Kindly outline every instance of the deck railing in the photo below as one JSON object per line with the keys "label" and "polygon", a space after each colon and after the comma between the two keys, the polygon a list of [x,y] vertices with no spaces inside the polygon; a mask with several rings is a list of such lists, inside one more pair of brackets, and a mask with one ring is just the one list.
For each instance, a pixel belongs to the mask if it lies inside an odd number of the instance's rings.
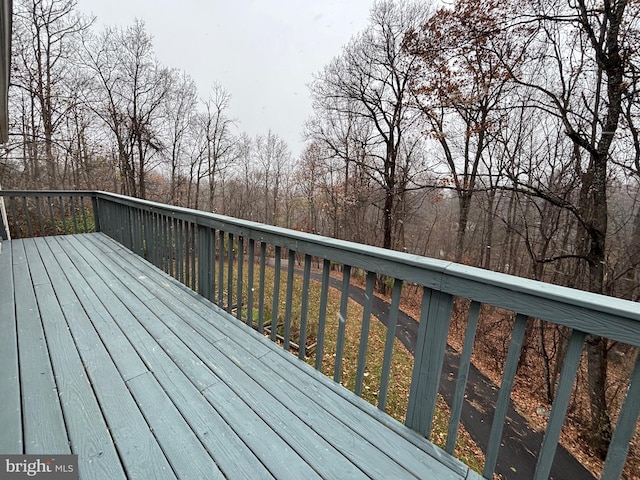
{"label": "deck railing", "polygon": [[[454,452],[481,306],[489,305],[513,312],[513,326],[493,417],[483,476],[493,478],[507,410],[528,322],[538,319],[568,328],[571,332],[544,438],[538,455],[536,478],[548,478],[587,335],[596,335],[636,347],[640,347],[640,307],[635,303],[456,264],[197,211],[101,192],[60,192],[0,191],[5,201],[12,236],[24,236],[102,231],[238,318],[290,349],[295,340],[301,360],[308,355],[306,336],[312,322],[316,324],[315,367],[321,370],[326,346],[327,306],[332,276],[341,275],[339,319],[335,339],[334,381],[341,382],[350,279],[353,272],[364,272],[365,290],[354,391],[360,396],[365,376],[371,312],[376,279],[384,278],[392,293],[382,365],[379,381],[378,408],[385,410],[393,350],[402,290],[408,286],[421,289],[419,325],[405,424],[429,438],[431,434],[446,346],[455,299],[467,299],[467,324],[452,404],[445,451]],[[601,479],[614,479],[621,475],[640,410],[640,357],[633,367]],[[315,277],[320,283],[318,317],[309,319],[310,287]],[[302,289],[296,294],[294,284],[301,279]],[[293,320],[300,321],[293,334]],[[299,311],[299,318],[293,318],[293,310]],[[287,275],[281,289],[281,275]]]}

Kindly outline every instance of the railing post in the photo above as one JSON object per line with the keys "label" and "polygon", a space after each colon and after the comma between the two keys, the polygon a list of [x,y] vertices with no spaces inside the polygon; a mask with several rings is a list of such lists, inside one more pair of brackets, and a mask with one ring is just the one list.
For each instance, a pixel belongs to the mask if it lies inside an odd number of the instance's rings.
{"label": "railing post", "polygon": [[415,354],[415,358],[411,384],[407,414],[405,424],[412,429],[422,434],[428,439],[430,435],[438,390],[444,358],[453,303],[453,297],[448,294],[424,287],[423,292],[422,309]]}

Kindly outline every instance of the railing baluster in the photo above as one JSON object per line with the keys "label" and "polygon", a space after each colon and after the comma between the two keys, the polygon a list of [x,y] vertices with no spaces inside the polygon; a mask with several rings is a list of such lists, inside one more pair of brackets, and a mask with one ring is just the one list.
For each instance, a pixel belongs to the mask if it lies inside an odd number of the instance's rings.
{"label": "railing baluster", "polygon": [[40,236],[44,236],[48,234],[45,231],[42,212],[41,207],[41,197],[36,195],[35,199],[37,215],[38,215],[38,222],[40,229]]}
{"label": "railing baluster", "polygon": [[470,305],[468,315],[466,332],[456,380],[456,387],[451,407],[451,413],[447,435],[445,451],[450,454],[454,453],[457,438],[459,425],[466,387],[473,348],[481,307],[481,303],[473,301]]}
{"label": "railing baluster", "polygon": [[11,196],[10,195],[8,199],[9,207],[13,219],[14,229],[14,235],[12,235],[12,238],[21,238],[19,227],[18,218],[16,211],[15,204],[15,198]]}
{"label": "railing baluster", "polygon": [[77,217],[77,210],[75,204],[75,196],[71,195],[70,198],[71,211],[73,223],[73,228],[74,234],[78,234],[78,229],[77,220],[76,215]]}
{"label": "railing baluster", "polygon": [[176,235],[177,222],[175,217],[171,218],[171,222],[169,228],[170,255],[169,262],[169,275],[175,278],[175,264],[177,260]]}
{"label": "railing baluster", "polygon": [[614,480],[622,477],[622,473],[626,460],[630,443],[635,432],[639,414],[640,414],[640,352],[636,358],[635,365],[632,373],[624,402],[621,409],[608,451],[603,470],[601,480]]}
{"label": "railing baluster", "polygon": [[234,245],[234,235],[230,233],[228,235],[227,260],[227,309],[226,307],[227,312],[231,314],[233,309],[233,287],[234,271],[233,267],[234,263],[233,259],[234,255],[233,253]]}
{"label": "railing baluster", "polygon": [[496,465],[505,419],[522,346],[527,322],[527,317],[522,314],[517,314],[508,351],[507,358],[503,373],[488,443],[488,446],[483,474],[484,478],[492,478]]}
{"label": "railing baluster", "polygon": [[237,280],[236,297],[237,313],[236,317],[242,321],[243,282],[243,278],[244,248],[244,237],[239,235],[238,240],[238,245],[237,254],[238,258],[237,265]]}
{"label": "railing baluster", "polygon": [[28,233],[29,237],[33,237],[33,230],[31,222],[29,210],[27,202],[27,198],[25,195],[23,198],[22,196],[23,204],[23,208],[26,220],[28,231]]}
{"label": "railing baluster", "polygon": [[375,272],[368,271],[366,277],[365,298],[365,302],[363,306],[363,315],[361,327],[359,350],[358,351],[358,362],[357,369],[354,392],[357,396],[362,396],[362,391],[364,376],[366,369],[366,360],[372,307],[373,293],[375,284],[376,276]]}
{"label": "railing baluster", "polygon": [[580,361],[582,349],[585,339],[585,333],[575,330],[573,330],[565,357],[560,378],[558,384],[556,397],[554,401],[551,413],[538,458],[534,478],[538,480],[548,480],[551,469],[559,437],[565,417],[574,381]]}
{"label": "railing baluster", "polygon": [[64,205],[62,196],[58,197],[61,216],[62,229],[62,233],[65,235],[67,234],[66,221],[65,213],[64,209]]}
{"label": "railing baluster", "polygon": [[160,246],[160,259],[159,268],[164,271],[166,271],[167,251],[167,234],[166,236],[167,229],[168,219],[166,215],[162,214],[160,216],[161,221],[159,230]]}
{"label": "railing baluster", "polygon": [[87,222],[86,211],[85,207],[84,202],[85,197],[81,195],[79,198],[80,205],[82,216],[83,221],[84,233],[89,233],[89,231]]}
{"label": "railing baluster", "polygon": [[196,245],[196,229],[197,227],[195,223],[190,222],[190,234],[191,242],[190,240],[191,252],[191,281],[190,288],[195,291],[196,288],[196,250],[197,246]]}
{"label": "railing baluster", "polygon": [[202,296],[206,297],[208,287],[207,280],[207,272],[209,268],[208,264],[206,240],[206,227],[199,225],[197,226],[198,234],[198,256],[197,254],[198,268],[197,293]]}
{"label": "railing baluster", "polygon": [[392,296],[392,300],[388,322],[382,370],[381,373],[381,378],[378,408],[383,411],[385,410],[389,381],[389,377],[394,343],[396,332],[402,287],[403,283],[401,280],[395,278]]}
{"label": "railing baluster", "polygon": [[211,249],[210,254],[211,256],[209,277],[211,280],[211,290],[207,297],[212,303],[216,303],[216,259],[218,258],[216,255],[216,247],[217,243],[216,236],[216,230],[210,227],[209,232],[209,240],[211,244]]}
{"label": "railing baluster", "polygon": [[210,281],[210,290],[207,297],[211,302],[215,303],[216,287],[216,230],[212,228],[208,228],[209,246],[209,254],[210,259],[209,264],[210,266],[208,274]]}
{"label": "railing baluster", "polygon": [[94,231],[99,233],[101,230],[99,204],[103,202],[99,202],[96,194],[91,195],[92,213],[93,211]]}
{"label": "railing baluster", "polygon": [[249,239],[248,253],[248,257],[247,264],[248,262],[247,283],[247,317],[246,321],[247,325],[253,328],[253,305],[254,297],[253,299],[254,289],[254,268],[255,240],[252,238]]}
{"label": "railing baluster", "polygon": [[264,304],[265,282],[266,256],[266,243],[263,241],[261,241],[260,248],[260,264],[259,287],[259,297],[258,295],[259,303],[258,312],[259,316],[258,321],[258,330],[262,335],[264,332]]}
{"label": "railing baluster", "polygon": [[146,254],[146,258],[150,263],[155,264],[155,249],[154,226],[154,211],[144,211],[145,219],[145,224]]}
{"label": "railing baluster", "polygon": [[271,328],[270,335],[271,340],[275,342],[277,338],[278,318],[279,304],[280,280],[281,266],[281,246],[275,246],[274,273],[274,284],[272,304]]}
{"label": "railing baluster", "polygon": [[184,247],[183,236],[182,219],[177,219],[176,244],[177,257],[176,262],[176,274],[175,278],[182,283],[183,281],[183,249]]}
{"label": "railing baluster", "polygon": [[308,255],[308,253],[305,257],[302,289],[301,310],[299,343],[298,356],[301,360],[304,360],[306,355],[306,346],[307,336],[308,320],[309,292],[312,256]]}
{"label": "railing baluster", "polygon": [[350,284],[351,268],[349,265],[343,265],[343,277],[341,293],[341,299],[338,330],[336,345],[336,358],[334,368],[334,380],[336,383],[340,383],[341,379],[343,352],[344,348],[347,316],[349,293]]}
{"label": "railing baluster", "polygon": [[130,220],[132,224],[130,228],[132,239],[132,250],[142,256],[143,248],[143,233],[142,220],[143,210],[135,208],[130,208]]}
{"label": "railing baluster", "polygon": [[150,230],[150,213],[145,210],[141,214],[141,228],[142,228],[140,241],[142,242],[142,250],[144,259],[150,260],[150,245],[151,241]]}
{"label": "railing baluster", "polygon": [[324,344],[327,306],[330,274],[330,260],[324,258],[323,265],[321,289],[319,313],[318,323],[317,342],[316,350],[315,369],[321,371],[324,351]]}
{"label": "railing baluster", "polygon": [[54,200],[51,196],[47,196],[47,201],[50,219],[53,235],[57,235],[57,227],[55,221],[55,217],[53,211],[53,206]]}
{"label": "railing baluster", "polygon": [[286,292],[284,324],[284,337],[283,348],[288,351],[290,347],[291,321],[291,317],[293,298],[293,293],[294,275],[296,252],[290,249],[288,250],[288,262],[287,266],[288,268]]}
{"label": "railing baluster", "polygon": [[191,222],[184,220],[184,234],[185,256],[185,280],[184,284],[189,287],[191,284]]}
{"label": "railing baluster", "polygon": [[224,298],[224,266],[225,244],[225,235],[224,231],[220,230],[218,232],[218,295],[218,299],[217,304],[222,308],[224,308],[223,302]]}

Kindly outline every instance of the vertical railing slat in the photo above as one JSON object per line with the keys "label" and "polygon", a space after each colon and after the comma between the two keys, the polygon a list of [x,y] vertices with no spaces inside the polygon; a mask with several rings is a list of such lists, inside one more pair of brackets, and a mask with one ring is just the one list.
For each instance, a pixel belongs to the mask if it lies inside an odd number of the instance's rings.
{"label": "vertical railing slat", "polygon": [[208,240],[209,248],[208,252],[209,262],[208,260],[209,268],[208,274],[209,280],[209,291],[207,297],[211,302],[215,303],[216,281],[216,230],[212,228],[208,228]]}
{"label": "vertical railing slat", "polygon": [[630,443],[635,432],[639,414],[640,414],[640,352],[637,356],[630,380],[625,399],[621,409],[608,451],[603,470],[601,480],[613,480],[621,478],[628,452]]}
{"label": "vertical railing slat", "polygon": [[238,236],[238,244],[237,255],[238,259],[237,264],[237,275],[236,298],[236,304],[237,312],[236,317],[242,321],[243,290],[243,277],[244,273],[243,269],[244,265],[244,236]]}
{"label": "vertical railing slat", "polygon": [[41,207],[41,198],[40,196],[36,196],[35,198],[37,214],[38,216],[38,224],[40,228],[40,235],[43,236],[47,235],[45,231],[43,217]]}
{"label": "vertical railing slat", "polygon": [[72,195],[70,196],[71,214],[73,222],[73,230],[74,234],[78,234],[77,215],[75,201],[75,197],[76,196]]}
{"label": "vertical railing slat", "polygon": [[403,281],[395,278],[393,287],[392,300],[390,308],[390,313],[388,321],[382,370],[378,406],[380,410],[384,411],[386,406],[386,402],[389,384],[389,379],[392,356],[398,318]]}
{"label": "vertical railing slat", "polygon": [[247,262],[248,266],[247,277],[247,317],[246,321],[247,325],[253,328],[253,313],[254,291],[254,282],[255,240],[250,237],[248,248],[248,257]]}
{"label": "vertical railing slat", "polygon": [[218,230],[218,297],[217,304],[223,309],[224,291],[224,265],[225,243],[225,232],[221,230]]}
{"label": "vertical railing slat", "polygon": [[175,278],[180,282],[183,283],[183,250],[184,246],[183,241],[183,235],[182,220],[177,218],[176,245],[177,258],[176,261],[176,274]]}
{"label": "vertical railing slat", "polygon": [[265,304],[264,300],[265,284],[266,256],[266,243],[261,241],[260,248],[260,263],[259,286],[259,293],[258,297],[259,301],[258,312],[258,330],[262,335],[264,332],[264,308]]}
{"label": "vertical railing slat", "polygon": [[[141,249],[142,255],[145,259],[150,260],[151,246],[150,247],[151,242],[150,229],[151,229],[150,220],[150,213],[145,210],[141,210],[141,219],[140,221],[141,225],[140,240],[142,245]],[[175,278],[178,278],[177,274]]]}
{"label": "vertical railing slat", "polygon": [[8,198],[9,210],[10,210],[14,225],[14,236],[11,238],[18,238],[22,237],[20,235],[18,221],[18,217],[16,212],[15,201],[16,203],[15,197],[9,196]]}
{"label": "vertical railing slat", "polygon": [[99,207],[99,202],[96,194],[94,193],[91,197],[94,225],[94,232],[100,232],[101,230],[100,214]]}
{"label": "vertical railing slat", "polygon": [[574,381],[580,362],[582,349],[585,339],[585,333],[575,330],[572,333],[564,360],[561,375],[558,383],[556,396],[553,405],[551,413],[538,458],[534,478],[538,480],[548,480],[554,458],[559,437],[565,417],[571,394]]}
{"label": "vertical railing slat", "polygon": [[190,287],[191,283],[191,223],[185,219],[184,224],[184,233],[185,267],[185,280],[184,284]]}
{"label": "vertical railing slat", "polygon": [[170,217],[165,214],[162,215],[161,236],[161,269],[166,273],[168,270],[169,242],[168,233],[170,222]]}
{"label": "vertical railing slat", "polygon": [[176,235],[177,222],[175,217],[171,218],[171,223],[169,229],[170,256],[169,261],[169,275],[175,278],[175,267],[177,260]]}
{"label": "vertical railing slat", "polygon": [[234,278],[233,266],[234,262],[233,261],[234,253],[233,255],[234,243],[234,235],[230,233],[228,235],[227,260],[227,309],[226,307],[227,312],[231,314],[233,309],[233,276]]}
{"label": "vertical railing slat", "polygon": [[354,393],[359,396],[362,396],[362,390],[366,368],[366,360],[370,327],[371,316],[373,295],[376,277],[375,272],[368,271],[366,276],[365,299],[363,307],[363,316],[361,326],[360,341],[358,353],[358,361],[355,384]]}
{"label": "vertical railing slat", "polygon": [[136,223],[134,231],[135,231],[135,245],[136,251],[138,255],[143,256],[143,229],[144,231],[143,222],[143,211],[138,208],[134,215],[135,221]]}
{"label": "vertical railing slat", "polygon": [[308,326],[309,293],[312,257],[309,255],[305,255],[303,279],[301,305],[300,330],[298,356],[301,360],[304,360],[306,355],[307,330]]}
{"label": "vertical railing slat", "polygon": [[196,233],[197,225],[194,223],[190,222],[190,231],[191,243],[190,241],[191,249],[191,266],[190,264],[191,272],[191,281],[190,288],[194,291],[196,288],[196,283],[197,279],[196,272],[197,265],[196,258],[197,247],[196,242],[197,237]]}
{"label": "vertical railing slat", "polygon": [[47,201],[49,213],[49,216],[52,229],[52,233],[53,235],[57,235],[57,227],[55,222],[55,218],[53,210],[54,199],[50,196],[47,196]]}
{"label": "vertical railing slat", "polygon": [[67,234],[66,221],[64,207],[64,205],[62,195],[58,197],[61,216],[62,229],[62,233],[65,235]]}
{"label": "vertical railing slat", "polygon": [[270,339],[275,342],[277,339],[278,317],[279,303],[280,281],[281,265],[281,249],[280,245],[275,247],[274,270],[274,283],[272,305],[272,311],[270,331]]}
{"label": "vertical railing slat", "polygon": [[26,220],[28,231],[28,233],[29,237],[33,237],[33,230],[30,215],[26,196],[24,196],[23,198],[22,196],[23,204],[23,208]]}
{"label": "vertical railing slat", "polygon": [[315,369],[321,371],[324,352],[324,341],[325,335],[326,315],[328,299],[330,272],[330,260],[324,259],[323,264],[320,301],[318,324],[317,341],[316,350]]}
{"label": "vertical railing slat", "polygon": [[89,233],[88,225],[87,223],[86,210],[84,202],[85,197],[81,195],[79,201],[82,215],[83,223],[84,233]]}
{"label": "vertical railing slat", "polygon": [[481,307],[481,303],[473,301],[470,305],[468,314],[467,325],[463,347],[460,359],[455,391],[451,407],[451,413],[448,430],[445,451],[450,454],[453,454],[457,438],[459,425],[467,382],[473,348]]}
{"label": "vertical railing slat", "polygon": [[288,351],[290,347],[291,324],[291,320],[293,297],[294,271],[296,254],[294,250],[289,249],[288,253],[287,274],[286,294],[285,301],[284,332],[284,337],[283,348]]}
{"label": "vertical railing slat", "polygon": [[341,291],[341,297],[338,328],[336,346],[336,354],[334,368],[334,380],[336,383],[340,383],[341,379],[343,354],[344,350],[346,326],[348,305],[350,285],[351,269],[350,265],[343,265],[343,277]]}
{"label": "vertical railing slat", "polygon": [[488,443],[485,464],[482,475],[486,478],[492,478],[497,461],[503,429],[519,359],[527,322],[527,316],[518,313],[516,317],[500,387]]}
{"label": "vertical railing slat", "polygon": [[206,227],[199,225],[197,226],[198,234],[198,249],[197,262],[198,266],[197,293],[202,296],[206,296],[206,292],[208,287],[207,282],[207,274],[208,266],[206,250]]}

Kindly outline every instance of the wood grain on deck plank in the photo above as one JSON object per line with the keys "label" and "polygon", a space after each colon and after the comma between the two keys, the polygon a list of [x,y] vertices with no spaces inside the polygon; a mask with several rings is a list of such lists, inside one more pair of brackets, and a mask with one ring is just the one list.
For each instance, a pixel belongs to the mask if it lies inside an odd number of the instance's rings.
{"label": "wood grain on deck plank", "polygon": [[22,414],[20,392],[17,335],[12,258],[12,241],[2,241],[0,245],[0,313],[0,333],[0,366],[0,406],[0,424],[2,428],[0,435],[0,452],[8,454],[23,454],[22,427]]}

